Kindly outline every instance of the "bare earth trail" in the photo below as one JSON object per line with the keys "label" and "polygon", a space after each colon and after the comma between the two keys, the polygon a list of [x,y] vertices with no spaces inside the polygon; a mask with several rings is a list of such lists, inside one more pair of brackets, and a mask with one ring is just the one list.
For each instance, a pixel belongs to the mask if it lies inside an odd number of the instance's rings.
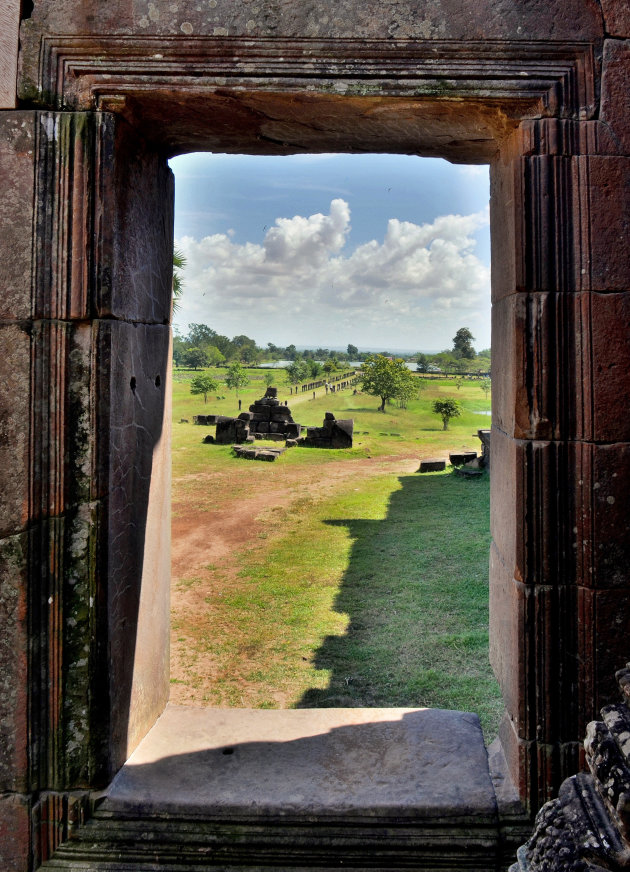
{"label": "bare earth trail", "polygon": [[[268,543],[267,531],[271,536],[291,508],[332,496],[360,478],[390,474],[410,474],[418,469],[418,453],[411,455],[397,455],[334,461],[318,466],[298,468],[278,463],[272,469],[266,464],[236,461],[229,471],[212,471],[206,476],[194,476],[193,488],[200,496],[198,502],[189,491],[184,499],[173,501],[172,544],[172,563],[171,702],[203,705],[203,683],[191,682],[191,674],[211,678],[213,671],[213,653],[192,652],[189,640],[180,634],[180,627],[187,625],[200,630],[211,622],[213,609],[208,605],[211,595],[238,587],[238,555],[244,549],[264,550]],[[217,495],[208,508],[207,493]],[[200,509],[193,508],[196,502]]]}

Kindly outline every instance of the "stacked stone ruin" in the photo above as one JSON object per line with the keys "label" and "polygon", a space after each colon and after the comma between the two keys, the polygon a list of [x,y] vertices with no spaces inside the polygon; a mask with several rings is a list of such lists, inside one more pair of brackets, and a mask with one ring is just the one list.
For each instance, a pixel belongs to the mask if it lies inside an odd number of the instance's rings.
{"label": "stacked stone ruin", "polygon": [[215,441],[220,444],[241,443],[252,441],[257,437],[262,438],[295,439],[300,436],[302,428],[299,423],[294,422],[289,407],[282,404],[277,398],[277,387],[268,387],[265,396],[253,403],[246,412],[242,412],[235,418],[219,417],[216,422],[216,432]]}
{"label": "stacked stone ruin", "polygon": [[302,425],[294,421],[289,407],[281,403],[277,398],[277,388],[269,386],[264,397],[254,402],[247,412],[242,412],[236,417],[214,415],[194,416],[195,423],[204,425],[216,424],[216,434],[214,438],[208,436],[204,441],[220,444],[234,444],[251,443],[258,439],[277,441],[284,441],[289,448],[299,445],[323,448],[352,448],[354,419],[336,419],[333,413],[326,412],[322,427],[306,427],[306,435],[302,435],[303,429]]}

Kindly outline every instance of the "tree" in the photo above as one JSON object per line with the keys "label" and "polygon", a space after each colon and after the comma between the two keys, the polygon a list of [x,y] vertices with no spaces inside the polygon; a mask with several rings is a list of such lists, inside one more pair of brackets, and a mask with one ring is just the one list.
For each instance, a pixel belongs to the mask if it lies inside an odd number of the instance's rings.
{"label": "tree", "polygon": [[193,323],[188,325],[189,329],[187,340],[190,346],[202,348],[209,345],[216,345],[217,332],[204,324]]}
{"label": "tree", "polygon": [[187,262],[186,257],[180,249],[174,249],[173,254],[173,271],[172,284],[173,306],[173,312],[177,312],[180,307],[180,301],[183,294],[183,283],[180,270],[185,269]]}
{"label": "tree", "polygon": [[189,347],[182,353],[182,362],[185,367],[196,369],[204,367],[208,365],[208,357],[206,353],[203,349],[196,347]]}
{"label": "tree", "polygon": [[348,343],[347,348],[347,353],[350,359],[355,360],[358,358],[359,351],[357,346]]}
{"label": "tree", "polygon": [[307,366],[303,360],[297,360],[285,367],[285,372],[286,370],[288,382],[292,385],[296,385],[307,379],[309,374],[308,371]]}
{"label": "tree", "polygon": [[223,353],[214,345],[210,345],[203,349],[207,356],[209,366],[217,366],[225,362],[225,357]]}
{"label": "tree", "polygon": [[265,383],[267,387],[272,386],[275,380],[275,374],[272,369],[265,373],[264,378]]}
{"label": "tree", "polygon": [[380,354],[367,356],[362,368],[362,375],[361,384],[364,391],[370,394],[380,397],[381,401],[380,411],[384,412],[386,403],[391,399],[408,394],[411,385],[415,385],[414,377],[402,359],[393,359]]}
{"label": "tree", "polygon": [[308,369],[309,378],[316,379],[322,374],[323,368],[322,364],[318,361],[312,358],[311,358],[306,361],[306,365]]}
{"label": "tree", "polygon": [[443,423],[443,430],[447,430],[449,422],[452,418],[459,417],[462,413],[462,408],[460,403],[453,398],[446,398],[442,400],[434,400],[432,407],[432,411],[441,416]]}
{"label": "tree", "polygon": [[487,400],[489,394],[491,389],[491,382],[489,379],[485,379],[480,382],[480,387],[484,392],[486,400]]}
{"label": "tree", "polygon": [[476,355],[472,343],[476,339],[468,328],[460,328],[453,339],[453,351],[458,358],[474,359]]}
{"label": "tree", "polygon": [[401,372],[400,383],[396,393],[396,398],[399,408],[403,409],[407,409],[407,403],[411,400],[417,398],[419,388],[421,388],[420,381],[407,369],[408,376]]}
{"label": "tree", "polygon": [[208,393],[217,391],[219,382],[207,373],[200,373],[192,378],[190,384],[190,392],[194,395],[203,394],[204,398],[204,403],[207,403],[207,397]]}
{"label": "tree", "polygon": [[325,373],[329,375],[334,372],[338,370],[338,361],[336,357],[329,357],[323,365],[323,369]]}
{"label": "tree", "polygon": [[427,356],[423,353],[418,353],[416,357],[416,361],[417,363],[416,367],[416,371],[422,373],[427,373],[428,369],[429,362]]}
{"label": "tree", "polygon": [[240,362],[234,362],[229,366],[225,381],[226,385],[229,389],[234,389],[237,397],[241,388],[249,384],[249,378],[244,368]]}

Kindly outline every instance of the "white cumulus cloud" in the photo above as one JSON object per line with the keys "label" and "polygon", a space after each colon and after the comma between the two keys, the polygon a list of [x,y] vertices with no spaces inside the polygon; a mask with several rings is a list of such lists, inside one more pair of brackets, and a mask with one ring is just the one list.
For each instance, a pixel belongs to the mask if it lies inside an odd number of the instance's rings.
{"label": "white cumulus cloud", "polygon": [[277,218],[261,244],[236,244],[229,233],[214,234],[199,240],[187,236],[176,241],[189,262],[184,274],[184,291],[178,323],[203,322],[228,335],[247,333],[263,344],[270,340],[276,343],[340,345],[351,341],[363,346],[379,342],[392,347],[443,347],[462,323],[474,329],[489,317],[489,268],[475,255],[477,231],[488,225],[488,210],[469,215],[445,215],[421,225],[389,218],[382,242],[375,239],[350,250],[350,207],[340,198],[331,201],[329,213]]}

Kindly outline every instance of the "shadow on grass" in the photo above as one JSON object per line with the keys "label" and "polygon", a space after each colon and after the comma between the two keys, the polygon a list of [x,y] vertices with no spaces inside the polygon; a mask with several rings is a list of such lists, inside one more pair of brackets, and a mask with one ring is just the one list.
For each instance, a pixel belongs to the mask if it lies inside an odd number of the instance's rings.
{"label": "shadow on grass", "polygon": [[314,656],[314,665],[331,673],[327,688],[307,690],[297,707],[412,707],[429,706],[478,712],[487,740],[495,735],[502,708],[501,695],[488,663],[489,479],[470,481],[451,474],[415,475],[400,477],[400,489],[392,494],[384,520],[340,519],[325,522],[347,528],[353,541],[349,561],[334,607],[349,618],[345,635],[326,637]]}

